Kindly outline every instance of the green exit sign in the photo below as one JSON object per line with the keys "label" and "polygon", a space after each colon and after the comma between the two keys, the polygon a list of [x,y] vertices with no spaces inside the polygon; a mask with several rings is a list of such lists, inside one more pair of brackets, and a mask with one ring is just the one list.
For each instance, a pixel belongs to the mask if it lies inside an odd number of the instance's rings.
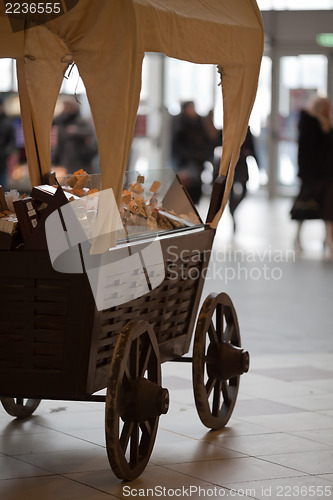
{"label": "green exit sign", "polygon": [[321,33],[316,36],[316,40],[318,45],[326,47],[333,47],[333,33]]}

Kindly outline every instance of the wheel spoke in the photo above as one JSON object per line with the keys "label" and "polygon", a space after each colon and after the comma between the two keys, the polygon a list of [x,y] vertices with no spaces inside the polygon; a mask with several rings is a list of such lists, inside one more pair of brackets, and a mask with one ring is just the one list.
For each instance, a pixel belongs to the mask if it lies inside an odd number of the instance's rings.
{"label": "wheel spoke", "polygon": [[216,331],[218,340],[220,343],[223,337],[223,330],[224,326],[223,323],[224,309],[224,305],[222,304],[217,304],[216,313]]}
{"label": "wheel spoke", "polygon": [[230,406],[232,398],[231,399],[230,389],[229,385],[227,381],[223,381],[222,384],[222,391],[224,402],[227,406]]}
{"label": "wheel spoke", "polygon": [[16,400],[16,404],[21,405],[23,406],[24,404],[24,399],[22,398],[17,398]]}
{"label": "wheel spoke", "polygon": [[216,382],[216,378],[210,377],[212,378],[209,378],[205,386],[206,387],[207,397],[209,397],[214,386]]}
{"label": "wheel spoke", "polygon": [[144,346],[145,352],[141,354],[139,376],[142,377],[143,377],[148,367],[148,365],[150,358],[152,350],[152,348],[151,344],[145,344]]}
{"label": "wheel spoke", "polygon": [[120,445],[124,453],[125,453],[128,445],[129,439],[131,435],[133,428],[134,423],[129,421],[126,421],[123,426],[123,427],[119,441],[120,443]]}
{"label": "wheel spoke", "polygon": [[131,434],[130,451],[130,463],[133,465],[137,464],[139,460],[139,424],[134,422]]}
{"label": "wheel spoke", "polygon": [[212,414],[217,417],[219,413],[220,409],[221,393],[221,381],[218,380],[215,385],[214,387],[213,400]]}
{"label": "wheel spoke", "polygon": [[228,324],[224,333],[223,338],[224,336],[223,340],[226,342],[230,342],[234,333],[234,324]]}
{"label": "wheel spoke", "polygon": [[124,379],[127,379],[128,384],[131,379],[130,368],[127,364],[124,369]]}
{"label": "wheel spoke", "polygon": [[211,319],[208,329],[208,333],[210,341],[214,344],[218,344],[218,339],[215,327],[212,320]]}
{"label": "wheel spoke", "polygon": [[152,426],[151,426],[149,421],[148,420],[140,424],[140,428],[141,428],[143,434],[149,436],[151,435],[152,431]]}

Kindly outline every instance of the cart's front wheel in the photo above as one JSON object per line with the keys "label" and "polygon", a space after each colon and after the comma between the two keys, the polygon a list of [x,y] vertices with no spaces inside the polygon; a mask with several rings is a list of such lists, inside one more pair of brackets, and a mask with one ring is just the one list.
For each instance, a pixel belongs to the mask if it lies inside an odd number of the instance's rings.
{"label": "cart's front wheel", "polygon": [[4,408],[9,415],[22,419],[27,418],[31,416],[38,406],[41,400],[39,399],[34,399],[12,398],[1,398],[1,402]]}
{"label": "cart's front wheel", "polygon": [[249,353],[241,349],[241,341],[237,317],[232,301],[226,293],[210,294],[206,299],[201,309],[196,328],[193,351],[193,386],[195,401],[199,417],[204,425],[213,429],[224,427],[230,418],[237,398],[240,375],[249,370]]}
{"label": "cart's front wheel", "polygon": [[108,456],[111,467],[116,476],[121,479],[130,480],[137,478],[145,469],[153,449],[160,415],[168,412],[169,396],[167,389],[161,388],[161,366],[158,346],[155,334],[151,325],[144,321],[135,322],[130,321],[119,336],[113,355],[107,389],[106,406],[106,443]]}

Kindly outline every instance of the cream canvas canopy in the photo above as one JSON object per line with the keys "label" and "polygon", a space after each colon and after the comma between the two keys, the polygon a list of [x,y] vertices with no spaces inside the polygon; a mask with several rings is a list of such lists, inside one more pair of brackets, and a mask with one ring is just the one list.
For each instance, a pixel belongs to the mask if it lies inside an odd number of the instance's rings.
{"label": "cream canvas canopy", "polygon": [[[41,182],[41,176],[50,171],[50,132],[55,106],[65,71],[72,62],[76,64],[85,85],[95,125],[99,150],[103,189],[112,188],[118,201],[122,191],[123,178],[133,134],[140,94],[142,61],[145,52],[161,52],[171,57],[198,63],[216,64],[222,76],[224,137],[220,174],[228,175],[227,186],[222,205],[212,224],[215,228],[224,209],[233,179],[233,173],[245,135],[256,92],[263,47],[263,26],[260,14],[255,0],[78,0],[73,8],[64,14],[43,24],[13,33],[11,26],[0,0],[0,57],[9,57],[17,59],[18,79],[22,118],[31,183],[35,185]],[[64,7],[68,2],[61,1]]]}

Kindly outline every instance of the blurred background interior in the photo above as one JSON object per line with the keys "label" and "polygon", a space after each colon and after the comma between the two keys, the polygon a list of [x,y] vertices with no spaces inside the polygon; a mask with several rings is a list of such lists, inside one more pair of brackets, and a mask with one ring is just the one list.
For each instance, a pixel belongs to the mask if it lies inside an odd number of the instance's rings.
{"label": "blurred background interior", "polygon": [[[304,108],[313,94],[333,98],[333,67],[332,0],[258,0],[265,27],[265,48],[256,100],[250,121],[256,154],[247,158],[249,172],[248,191],[252,196],[263,196],[270,200],[278,198],[292,198],[298,193],[297,161],[298,133],[297,126],[300,109]],[[128,169],[143,172],[148,169],[156,169],[172,165],[171,142],[173,117],[179,113],[183,102],[192,100],[198,114],[204,117],[213,111],[215,128],[223,128],[223,114],[219,74],[214,66],[193,64],[168,58],[162,54],[147,53],[144,60],[141,98]],[[64,77],[51,135],[51,156],[53,164],[59,175],[71,173],[81,167],[90,172],[99,172],[98,154],[91,115],[83,83],[75,67]],[[29,193],[30,187],[26,162],[17,88],[15,62],[9,59],[1,59],[0,64],[0,97],[3,102],[3,109],[15,128],[15,144],[7,159],[6,190],[13,188]],[[61,140],[61,127],[64,121],[63,113],[70,104],[69,97],[74,101],[73,105],[80,129],[80,138],[85,135],[85,147],[76,148],[74,155],[81,151],[81,158],[75,158],[70,154],[59,155],[58,148],[63,152],[64,146],[57,143]],[[214,158],[205,163],[202,179],[202,199],[209,195],[222,147],[216,147]],[[66,147],[71,148],[75,143],[75,139]]]}

